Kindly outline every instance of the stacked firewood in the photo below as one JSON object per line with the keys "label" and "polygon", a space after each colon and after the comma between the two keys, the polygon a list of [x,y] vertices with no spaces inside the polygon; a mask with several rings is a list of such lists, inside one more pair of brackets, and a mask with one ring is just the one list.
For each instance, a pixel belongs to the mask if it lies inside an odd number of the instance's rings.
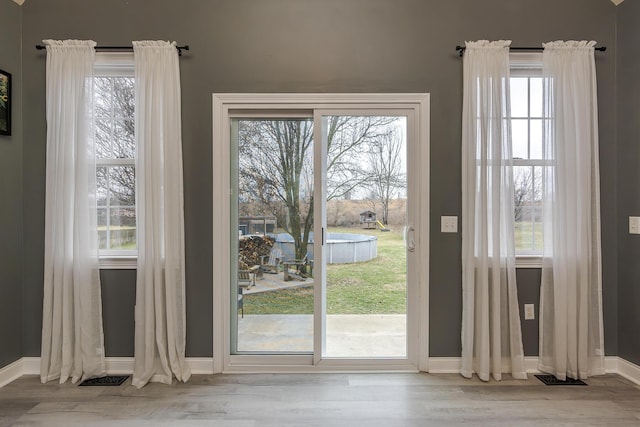
{"label": "stacked firewood", "polygon": [[266,236],[266,237],[254,235],[244,236],[239,240],[239,262],[248,266],[259,265],[261,256],[266,256],[268,257],[275,242],[273,238]]}

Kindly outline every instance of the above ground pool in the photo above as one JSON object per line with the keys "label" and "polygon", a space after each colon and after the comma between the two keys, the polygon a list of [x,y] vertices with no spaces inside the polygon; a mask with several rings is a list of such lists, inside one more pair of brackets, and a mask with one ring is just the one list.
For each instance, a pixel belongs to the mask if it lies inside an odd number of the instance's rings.
{"label": "above ground pool", "polygon": [[[338,264],[364,262],[373,259],[377,257],[377,237],[363,234],[343,233],[328,233],[326,244],[326,259],[328,264]],[[285,233],[281,233],[276,236],[275,248],[281,251],[284,259],[294,259],[294,245],[292,236]],[[313,260],[313,233],[311,233],[307,255],[308,259]]]}

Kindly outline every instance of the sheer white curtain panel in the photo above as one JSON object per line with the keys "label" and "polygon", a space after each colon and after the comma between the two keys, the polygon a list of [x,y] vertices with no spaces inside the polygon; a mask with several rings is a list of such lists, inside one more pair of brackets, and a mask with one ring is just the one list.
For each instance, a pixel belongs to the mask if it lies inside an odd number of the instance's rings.
{"label": "sheer white curtain panel", "polygon": [[584,379],[590,376],[604,373],[604,357],[601,278],[600,208],[597,91],[594,52],[595,42],[577,41],[558,41],[544,44],[543,61],[543,76],[544,110],[543,155],[547,165],[543,170],[544,242],[540,315],[540,347],[539,370],[553,374],[562,381],[567,378]]}
{"label": "sheer white curtain panel", "polygon": [[44,40],[47,50],[46,71],[46,111],[47,129],[43,315],[41,358],[41,382],[45,382],[59,378],[61,384],[70,378],[73,383],[88,378],[104,375],[105,370],[102,319],[101,293],[98,257],[95,174],[95,156],[93,132],[93,69],[95,54],[93,41],[66,40],[62,41]]}
{"label": "sheer white curtain panel", "polygon": [[516,284],[514,236],[513,172],[510,123],[509,66],[509,41],[480,41],[466,43],[463,77],[464,81],[462,159],[462,262],[463,284],[462,343],[462,375],[470,378],[474,371],[482,381],[489,381],[490,377],[500,381],[503,372],[510,372],[514,378],[526,379]]}
{"label": "sheer white curtain panel", "polygon": [[135,318],[135,353],[133,385],[140,388],[150,381],[171,384],[173,376],[182,381],[187,381],[191,374],[185,359],[186,333],[185,282],[182,149],[181,132],[181,104],[179,62],[176,44],[162,41],[134,41],[134,58],[137,160],[136,168],[137,178],[138,259]]}

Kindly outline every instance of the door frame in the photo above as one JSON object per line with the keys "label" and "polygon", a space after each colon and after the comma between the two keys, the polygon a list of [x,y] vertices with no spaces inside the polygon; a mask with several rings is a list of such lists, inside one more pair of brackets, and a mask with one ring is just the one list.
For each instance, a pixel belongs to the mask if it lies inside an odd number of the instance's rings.
{"label": "door frame", "polygon": [[[213,281],[213,372],[322,372],[374,370],[379,371],[428,371],[429,291],[429,173],[430,167],[429,132],[429,94],[253,94],[213,93],[212,159],[213,163],[213,233],[212,237],[213,251],[212,267]],[[407,129],[407,134],[413,134],[417,139],[414,154],[406,160],[412,163],[412,167],[408,167],[412,174],[411,179],[419,185],[418,191],[412,197],[415,201],[415,219],[413,237],[415,241],[415,251],[411,253],[415,258],[417,282],[414,297],[407,300],[407,311],[415,309],[414,325],[407,324],[407,340],[415,342],[415,348],[408,347],[408,361],[379,359],[331,360],[327,363],[314,363],[314,355],[231,355],[230,342],[230,262],[231,179],[230,160],[230,128],[232,112],[265,110],[287,113],[303,110],[366,110],[366,108],[380,110],[413,110],[415,119],[412,129]]]}

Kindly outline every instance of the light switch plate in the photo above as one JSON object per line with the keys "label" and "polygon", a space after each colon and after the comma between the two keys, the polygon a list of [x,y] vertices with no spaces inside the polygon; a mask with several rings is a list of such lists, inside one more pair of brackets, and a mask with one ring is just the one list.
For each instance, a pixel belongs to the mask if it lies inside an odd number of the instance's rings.
{"label": "light switch plate", "polygon": [[457,233],[458,229],[458,217],[456,216],[441,216],[441,232],[444,233]]}
{"label": "light switch plate", "polygon": [[640,217],[636,216],[629,216],[629,234],[640,234]]}

